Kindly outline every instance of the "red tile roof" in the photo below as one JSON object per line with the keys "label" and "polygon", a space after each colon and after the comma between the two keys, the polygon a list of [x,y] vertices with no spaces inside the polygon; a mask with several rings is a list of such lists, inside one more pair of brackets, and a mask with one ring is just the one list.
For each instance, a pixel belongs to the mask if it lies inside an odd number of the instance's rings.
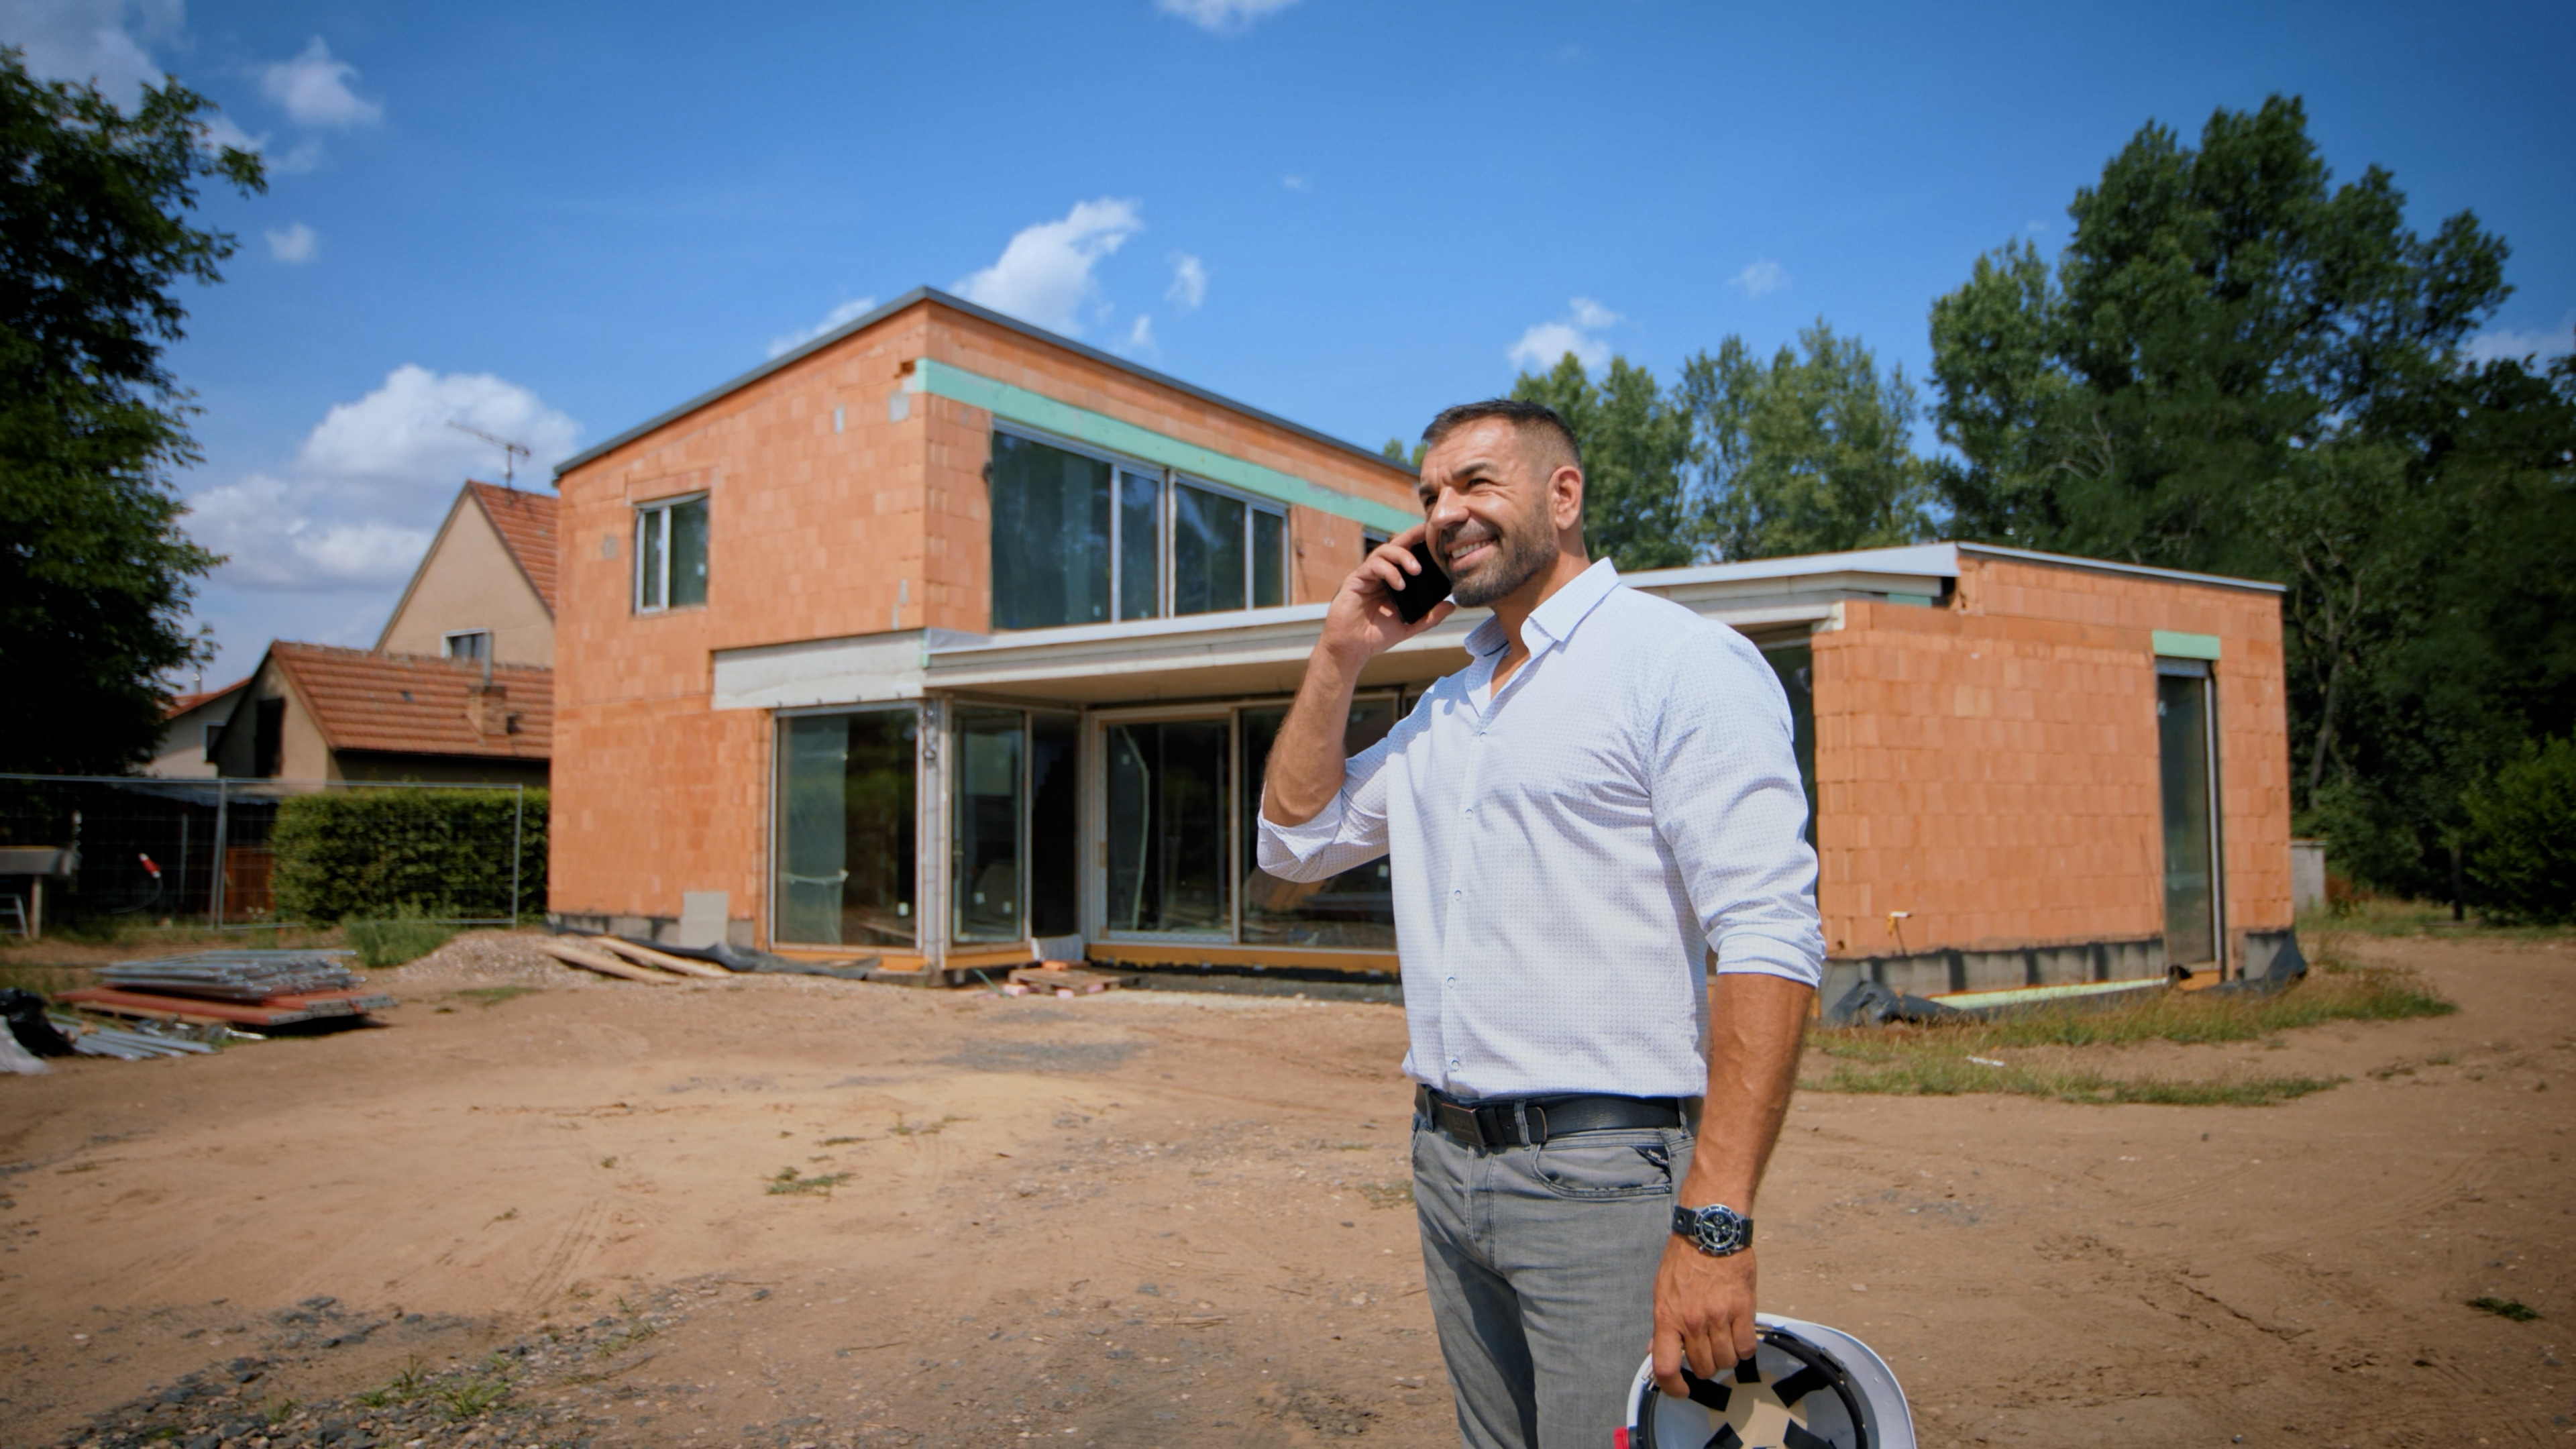
{"label": "red tile roof", "polygon": [[469,480],[468,487],[532,583],[550,613],[556,609],[557,559],[557,498]]}
{"label": "red tile roof", "polygon": [[179,715],[213,701],[221,699],[239,690],[249,683],[249,677],[244,678],[209,691],[175,695],[165,709],[165,720],[174,719]]}
{"label": "red tile roof", "polygon": [[281,641],[271,645],[270,657],[288,677],[331,749],[441,755],[547,760],[551,754],[552,670],[529,666],[496,665],[491,681],[502,690],[502,707],[515,727],[478,731],[472,713],[483,668],[475,663]]}

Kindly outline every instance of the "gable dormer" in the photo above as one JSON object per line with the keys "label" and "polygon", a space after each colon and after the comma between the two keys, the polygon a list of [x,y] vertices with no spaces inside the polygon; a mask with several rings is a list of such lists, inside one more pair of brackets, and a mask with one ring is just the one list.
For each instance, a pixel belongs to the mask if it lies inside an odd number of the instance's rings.
{"label": "gable dormer", "polygon": [[552,496],[470,481],[459,494],[393,612],[376,646],[383,653],[551,667],[554,657],[557,500]]}

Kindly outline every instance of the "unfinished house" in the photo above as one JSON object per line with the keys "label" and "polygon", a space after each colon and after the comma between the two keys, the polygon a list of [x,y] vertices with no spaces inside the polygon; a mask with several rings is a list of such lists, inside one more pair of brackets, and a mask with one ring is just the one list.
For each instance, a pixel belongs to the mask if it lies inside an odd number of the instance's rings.
{"label": "unfinished house", "polygon": [[[1252,862],[1262,767],[1332,591],[1370,545],[1417,520],[1411,471],[1380,456],[933,290],[919,290],[567,461],[559,469],[562,552],[550,908],[564,926],[825,956],[873,955],[931,978],[1039,959],[1088,959],[1140,968],[1390,980],[1396,944],[1383,862],[1316,886],[1268,878]],[[2277,593],[2264,585],[1955,544],[1665,571],[1628,580],[1741,629],[1768,650],[1797,712],[1837,986],[1864,974],[1924,995],[2159,980],[2175,965],[2210,977],[2268,963],[2290,926],[2286,741]],[[1374,662],[1347,726],[1354,748],[1383,735],[1429,681],[1463,666],[1470,611]]]}

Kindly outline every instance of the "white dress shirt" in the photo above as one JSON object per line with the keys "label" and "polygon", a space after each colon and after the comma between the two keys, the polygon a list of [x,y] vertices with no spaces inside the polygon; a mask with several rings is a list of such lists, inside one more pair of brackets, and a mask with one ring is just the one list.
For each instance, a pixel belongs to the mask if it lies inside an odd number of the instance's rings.
{"label": "white dress shirt", "polygon": [[1403,1067],[1412,1078],[1466,1099],[1588,1092],[1674,1097],[1705,1092],[1706,953],[1714,941],[1718,969],[1819,982],[1824,952],[1789,705],[1774,672],[1742,634],[1624,585],[1604,559],[1535,609],[1522,632],[1529,656],[1496,693],[1491,682],[1507,640],[1493,618],[1467,636],[1473,663],[1436,684],[1386,738],[1350,760],[1340,795],[1304,826],[1260,822],[1259,865],[1273,875],[1310,882],[1388,855],[1411,1049]]}

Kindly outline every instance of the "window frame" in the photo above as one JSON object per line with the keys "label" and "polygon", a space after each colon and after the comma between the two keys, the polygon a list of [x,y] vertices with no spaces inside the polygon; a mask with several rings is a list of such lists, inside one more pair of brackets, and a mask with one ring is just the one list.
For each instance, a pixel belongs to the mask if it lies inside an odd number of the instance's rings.
{"label": "window frame", "polygon": [[[1180,615],[1173,612],[1174,490],[1184,485],[1244,504],[1244,602],[1236,608],[1205,611],[1209,614],[1288,606],[1293,603],[1294,549],[1292,505],[1177,469],[1154,464],[1019,423],[996,419],[989,432],[1081,456],[1107,465],[1111,471],[1108,551],[1110,623],[1132,623],[1146,619],[1197,618],[1206,614]],[[1132,617],[1123,612],[1125,529],[1123,482],[1126,474],[1156,482],[1155,613]],[[1267,514],[1279,520],[1280,604],[1255,604],[1257,514]],[[996,629],[996,633],[1028,632]]]}
{"label": "window frame", "polygon": [[[492,659],[493,631],[487,628],[443,632],[441,640],[441,658],[451,661],[479,662]],[[455,646],[462,640],[480,640],[479,652],[468,655],[458,654]]]}
{"label": "window frame", "polygon": [[[632,504],[637,519],[633,539],[633,612],[638,615],[668,613],[678,608],[695,609],[707,607],[704,600],[684,606],[670,603],[672,560],[670,543],[673,517],[678,508],[697,501],[708,501],[708,549],[712,552],[712,523],[711,490],[702,489]],[[646,602],[647,530],[658,526],[659,602]]]}
{"label": "window frame", "polygon": [[773,708],[769,713],[766,836],[769,850],[763,869],[768,938],[771,944],[806,949],[842,949],[831,944],[793,941],[781,935],[780,918],[786,904],[780,882],[787,847],[785,835],[791,823],[783,806],[782,782],[785,757],[780,745],[786,722],[797,718],[909,713],[915,722],[913,838],[914,870],[908,918],[916,924],[912,947],[877,947],[881,953],[928,956],[934,948],[932,931],[937,923],[924,908],[924,887],[936,878],[926,862],[927,838],[924,802],[935,798],[939,788],[938,763],[942,751],[924,748],[936,718],[923,699],[849,704],[843,703]]}

